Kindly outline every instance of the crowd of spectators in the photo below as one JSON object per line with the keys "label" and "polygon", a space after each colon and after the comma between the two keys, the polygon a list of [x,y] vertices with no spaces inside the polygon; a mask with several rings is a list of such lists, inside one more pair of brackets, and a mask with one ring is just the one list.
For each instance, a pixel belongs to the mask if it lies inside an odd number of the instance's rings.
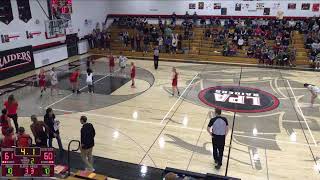
{"label": "crowd of spectators", "polygon": [[99,23],[98,23],[91,33],[86,36],[85,38],[88,40],[89,46],[91,49],[96,48],[104,50],[105,49],[110,50],[111,46],[111,32],[108,32],[104,24],[101,30],[100,26]]}
{"label": "crowd of spectators", "polygon": [[212,39],[213,47],[223,46],[222,55],[225,56],[234,56],[238,54],[240,50],[246,51],[247,57],[259,59],[259,63],[270,65],[276,64],[279,65],[294,65],[296,53],[296,48],[290,47],[293,31],[299,29],[299,24],[293,24],[292,21],[282,20],[244,19],[234,20],[228,19],[222,22],[218,19],[210,19],[210,24],[206,26],[204,33],[204,39]]}
{"label": "crowd of spectators", "polygon": [[313,17],[315,18],[307,19],[305,20],[301,26],[300,32],[304,34],[305,46],[305,48],[310,49],[310,60],[314,69],[320,69],[320,27],[319,29],[320,23],[320,18],[318,17],[319,18]]}
{"label": "crowd of spectators", "polygon": [[[235,19],[224,19],[199,17],[195,12],[191,16],[187,11],[184,16],[179,16],[181,26],[176,26],[178,17],[175,13],[165,18],[159,16],[156,23],[149,24],[147,17],[130,17],[130,16],[115,18],[113,24],[124,29],[133,29],[133,31],[125,30],[119,33],[119,39],[122,43],[123,47],[127,47],[134,51],[141,51],[145,53],[152,51],[153,47],[158,46],[161,53],[169,53],[184,52],[189,48],[183,48],[182,44],[183,40],[192,40],[194,37],[193,27],[204,27],[204,40],[212,40],[212,47],[223,47],[221,52],[223,56],[236,56],[242,53],[248,57],[258,59],[260,64],[271,65],[287,65],[294,66],[296,57],[297,51],[291,44],[294,30],[305,34],[305,47],[310,50],[310,60],[316,69],[320,69],[320,35],[319,30],[320,22],[319,17],[308,18],[303,20],[271,19],[252,19],[248,18],[233,20]],[[111,39],[110,33],[103,29],[96,28],[90,36],[90,47],[105,48],[110,49]],[[175,33],[177,28],[181,29],[180,34]]]}
{"label": "crowd of spectators", "polygon": [[[176,24],[177,16],[173,13],[170,20],[164,19],[158,16],[157,25],[149,24],[146,17],[142,18],[138,17],[122,17],[114,20],[113,24],[123,28],[133,29],[132,34],[127,31],[123,31],[119,33],[119,41],[121,41],[124,47],[130,47],[132,51],[142,51],[145,53],[149,52],[153,47],[158,46],[160,51],[164,53],[177,53],[177,51],[182,51],[182,40],[189,40],[193,38],[192,26],[197,22],[189,16],[187,11],[183,22],[181,27],[182,33],[173,33],[176,28]],[[196,14],[191,17],[197,16]]]}

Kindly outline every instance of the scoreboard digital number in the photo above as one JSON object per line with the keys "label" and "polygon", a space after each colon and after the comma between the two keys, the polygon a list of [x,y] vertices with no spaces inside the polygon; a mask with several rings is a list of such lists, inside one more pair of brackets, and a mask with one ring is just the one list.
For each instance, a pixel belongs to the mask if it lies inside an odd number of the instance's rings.
{"label": "scoreboard digital number", "polygon": [[72,12],[72,0],[51,0],[52,10],[54,13],[67,14],[71,14]]}
{"label": "scoreboard digital number", "polygon": [[55,156],[53,148],[47,148],[30,147],[26,148],[1,148],[1,156],[2,164],[1,162],[2,174],[3,177],[53,177],[54,175]]}

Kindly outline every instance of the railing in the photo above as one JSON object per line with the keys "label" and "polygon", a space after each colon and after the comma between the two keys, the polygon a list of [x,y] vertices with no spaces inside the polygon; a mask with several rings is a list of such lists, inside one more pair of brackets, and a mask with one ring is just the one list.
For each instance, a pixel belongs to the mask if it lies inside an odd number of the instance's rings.
{"label": "railing", "polygon": [[70,147],[73,142],[77,142],[78,143],[78,147],[75,149],[71,150],[73,152],[75,152],[79,150],[80,148],[80,141],[78,140],[71,140],[68,145],[68,152],[67,156],[68,162],[68,176],[70,176],[71,169],[70,156],[70,149],[72,147]]}

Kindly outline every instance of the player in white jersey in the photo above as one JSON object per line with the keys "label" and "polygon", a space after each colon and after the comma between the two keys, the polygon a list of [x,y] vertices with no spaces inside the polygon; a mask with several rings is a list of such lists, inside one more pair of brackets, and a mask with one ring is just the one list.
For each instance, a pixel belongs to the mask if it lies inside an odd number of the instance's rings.
{"label": "player in white jersey", "polygon": [[313,107],[314,101],[316,97],[317,99],[318,94],[320,94],[320,88],[314,85],[309,84],[305,83],[304,86],[306,88],[310,91],[312,95],[311,97],[311,101],[310,104],[311,102],[311,107]]}

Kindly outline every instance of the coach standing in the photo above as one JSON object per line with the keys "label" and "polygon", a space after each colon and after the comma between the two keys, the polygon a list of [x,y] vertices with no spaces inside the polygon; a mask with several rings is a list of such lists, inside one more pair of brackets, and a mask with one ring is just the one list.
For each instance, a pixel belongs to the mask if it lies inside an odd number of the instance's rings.
{"label": "coach standing", "polygon": [[213,117],[213,114],[210,114],[211,118],[212,117],[208,125],[207,129],[208,133],[212,136],[213,154],[214,160],[216,165],[215,168],[219,170],[222,165],[222,161],[224,148],[225,142],[225,138],[228,132],[228,122],[226,118],[221,116],[221,110],[219,109],[215,109],[215,117]]}
{"label": "coach standing", "polygon": [[157,69],[158,69],[159,55],[159,48],[157,45],[154,49],[154,68]]}
{"label": "coach standing", "polygon": [[87,117],[85,116],[81,116],[80,121],[83,126],[82,125],[81,132],[81,147],[80,145],[81,157],[82,159],[85,163],[88,168],[87,170],[94,172],[95,170],[93,167],[92,151],[94,146],[95,129],[94,128],[92,124],[87,122]]}

